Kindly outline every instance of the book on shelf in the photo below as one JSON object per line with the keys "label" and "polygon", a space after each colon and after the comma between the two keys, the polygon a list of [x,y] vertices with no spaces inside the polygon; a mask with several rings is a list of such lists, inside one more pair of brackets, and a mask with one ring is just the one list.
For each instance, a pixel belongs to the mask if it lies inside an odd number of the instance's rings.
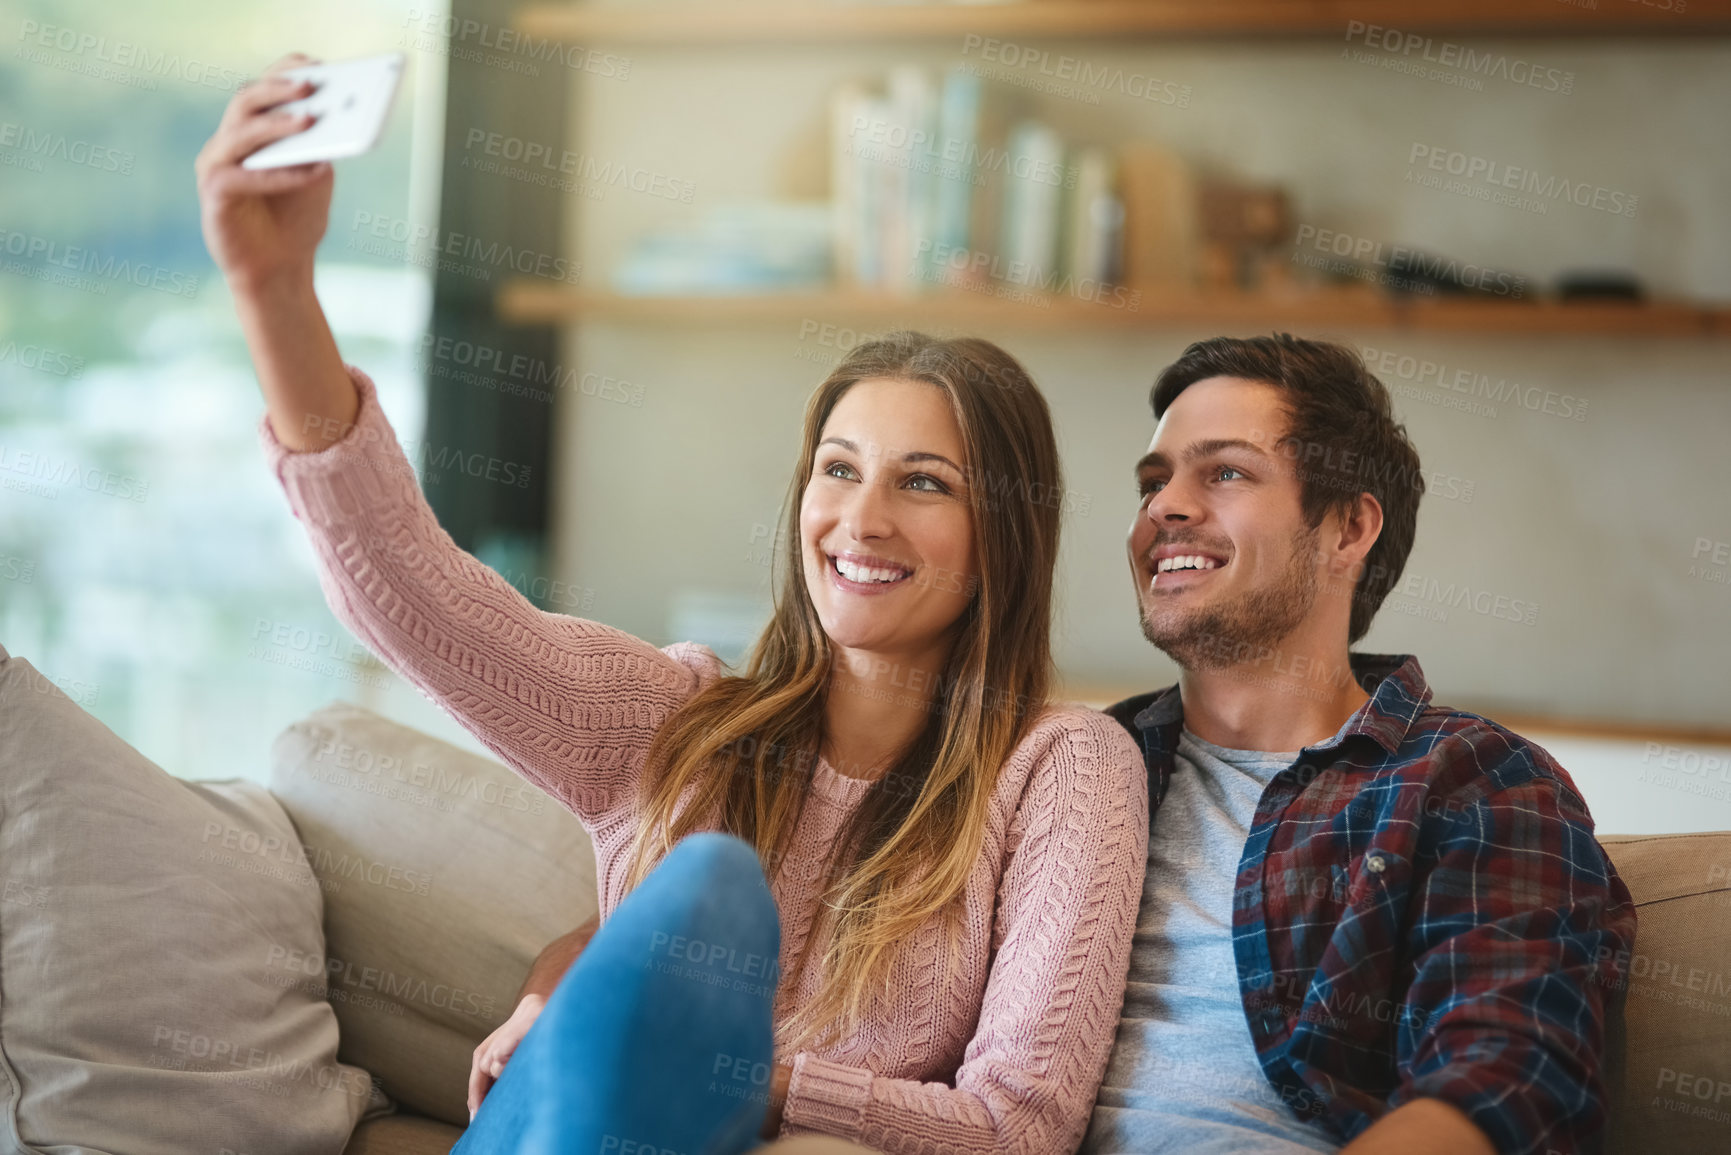
{"label": "book on shelf", "polygon": [[1123,199],[1122,276],[1125,283],[1137,286],[1178,286],[1193,283],[1197,270],[1199,235],[1198,185],[1190,165],[1172,151],[1150,143],[1138,142],[1121,147],[1118,154],[1119,185]]}
{"label": "book on shelf", "polygon": [[1066,201],[1062,260],[1063,266],[1076,281],[1105,285],[1115,283],[1120,274],[1120,253],[1125,213],[1123,203],[1115,191],[1117,183],[1117,164],[1112,150],[1096,146],[1079,149],[1075,162],[1076,179]]}
{"label": "book on shelf", "polygon": [[968,251],[976,210],[976,198],[972,195],[976,178],[971,153],[982,134],[983,82],[979,76],[960,68],[948,71],[941,90],[938,127],[940,156],[934,170],[934,211],[932,241],[924,266],[934,281],[938,266],[934,253]]}
{"label": "book on shelf", "polygon": [[882,269],[884,287],[899,293],[910,293],[919,281],[922,268],[920,240],[932,236],[936,209],[935,191],[929,147],[937,132],[937,94],[927,70],[906,64],[893,69],[888,76],[885,108],[890,126],[887,154],[881,162],[884,184],[881,218]]}
{"label": "book on shelf", "polygon": [[1074,172],[1065,166],[1063,142],[1054,130],[1036,120],[1019,121],[1010,134],[1003,187],[1003,220],[998,252],[1001,260],[999,278],[1014,284],[1043,290],[1060,283],[1064,270],[1058,268],[1060,209],[1066,185],[1074,190]]}
{"label": "book on shelf", "polygon": [[1030,114],[1026,94],[960,65],[939,74],[912,65],[891,69],[876,86],[851,81],[834,91],[830,108],[834,267],[841,285],[903,295],[946,289],[992,291],[998,286],[1069,295],[1082,283],[1088,296],[1120,274],[1124,215],[1114,151],[1102,145],[1065,140],[1051,125]]}

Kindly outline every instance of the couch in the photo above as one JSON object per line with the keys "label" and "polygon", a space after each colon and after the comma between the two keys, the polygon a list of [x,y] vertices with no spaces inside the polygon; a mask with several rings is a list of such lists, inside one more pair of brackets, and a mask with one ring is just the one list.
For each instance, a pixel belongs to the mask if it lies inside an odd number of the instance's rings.
{"label": "couch", "polygon": [[[1613,1153],[1731,1151],[1731,832],[1599,837],[1639,905],[1639,943],[1629,963],[1629,989],[1613,993],[1609,1077]],[[271,787],[299,823],[315,824],[322,835],[334,800],[368,780],[357,776],[344,783],[317,768],[345,764],[376,785],[405,776],[432,790],[524,790],[510,771],[350,705],[329,706],[296,724],[277,742]],[[346,1155],[422,1155],[445,1150],[458,1131],[403,1112],[360,1125]],[[509,983],[513,991],[538,947],[587,917],[590,906],[568,908],[516,943]],[[549,803],[536,818],[564,831],[571,841],[558,851],[578,858],[587,848],[576,820]],[[327,913],[327,934],[346,945],[352,933],[372,934],[378,927],[333,927]],[[567,864],[575,879],[592,886],[593,860]],[[491,1027],[491,1016],[463,1035],[462,1046],[470,1049]],[[498,786],[465,785],[467,774]],[[352,950],[369,954],[375,947],[355,940]],[[858,1146],[837,1143],[834,1151],[862,1151]],[[795,1141],[782,1141],[793,1155]],[[495,1017],[509,1010],[502,1001]]]}
{"label": "couch", "polygon": [[[472,1049],[503,1020],[535,954],[596,910],[595,862],[586,833],[570,813],[501,765],[350,704],[334,703],[293,724],[274,740],[268,790],[253,781],[182,783],[150,763],[0,646],[0,846],[5,846],[0,941],[0,1151],[84,1150],[122,1155],[428,1155],[449,1150],[466,1120],[465,1083]],[[1627,989],[1613,993],[1608,1074],[1612,1153],[1731,1149],[1731,832],[1660,836],[1600,837],[1639,903],[1639,934]],[[774,1155],[866,1155],[865,1147],[805,1135],[770,1145]]]}

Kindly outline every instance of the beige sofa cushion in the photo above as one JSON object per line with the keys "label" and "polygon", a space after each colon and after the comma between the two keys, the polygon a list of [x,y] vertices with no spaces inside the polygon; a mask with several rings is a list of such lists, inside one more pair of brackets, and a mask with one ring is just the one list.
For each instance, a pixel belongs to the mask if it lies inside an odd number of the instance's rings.
{"label": "beige sofa cushion", "polygon": [[364,1070],[338,1063],[338,1026],[318,976],[305,983],[285,983],[273,960],[288,952],[319,954],[323,948],[320,890],[285,812],[261,786],[246,781],[186,783],[164,772],[73,702],[27,661],[0,648],[0,1073],[0,1146],[7,1150],[172,1155],[241,1151],[251,1155],[337,1155],[364,1112],[388,1108]]}
{"label": "beige sofa cushion", "polygon": [[1601,841],[1637,903],[1637,940],[1628,964],[1628,986],[1610,1023],[1610,1067],[1611,1153],[1731,1151],[1731,832],[1657,836],[1601,836]]}
{"label": "beige sofa cushion", "polygon": [[333,703],[291,726],[274,742],[271,789],[295,822],[312,866],[325,886],[326,957],[281,958],[283,969],[313,982],[324,975],[341,1029],[341,1057],[372,1072],[388,1094],[415,1113],[465,1126],[467,1079],[472,1050],[507,1017],[533,958],[548,942],[595,915],[599,905],[590,839],[572,813],[504,766],[348,703]]}

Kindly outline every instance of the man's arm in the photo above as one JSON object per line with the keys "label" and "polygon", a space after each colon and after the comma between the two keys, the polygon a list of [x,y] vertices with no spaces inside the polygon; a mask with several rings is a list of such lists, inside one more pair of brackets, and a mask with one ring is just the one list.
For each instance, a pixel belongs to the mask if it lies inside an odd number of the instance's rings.
{"label": "man's arm", "polygon": [[1412,980],[1406,992],[1407,1022],[1397,1030],[1396,1056],[1401,1082],[1387,1104],[1391,1111],[1366,1137],[1428,1100],[1447,1105],[1469,1119],[1500,1153],[1591,1149],[1605,1126],[1603,1071],[1606,1005],[1635,937],[1635,911],[1627,889],[1592,835],[1592,819],[1565,774],[1538,748],[1517,743],[1493,762],[1480,742],[1473,748],[1490,790],[1441,821],[1434,862],[1411,894],[1407,913]]}
{"label": "man's arm", "polygon": [[1496,1149],[1487,1136],[1459,1109],[1439,1099],[1413,1099],[1382,1118],[1341,1150],[1341,1155],[1497,1155]]}
{"label": "man's arm", "polygon": [[519,1003],[529,995],[539,996],[543,1002],[550,996],[560,980],[599,928],[600,922],[598,913],[573,930],[549,943],[539,954],[532,965],[516,998]]}

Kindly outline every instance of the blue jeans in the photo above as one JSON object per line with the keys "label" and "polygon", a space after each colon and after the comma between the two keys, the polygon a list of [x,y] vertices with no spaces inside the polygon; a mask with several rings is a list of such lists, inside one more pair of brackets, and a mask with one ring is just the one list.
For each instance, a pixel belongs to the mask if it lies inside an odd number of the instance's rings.
{"label": "blue jeans", "polygon": [[608,918],[565,975],[450,1155],[736,1155],[758,1146],[773,1068],[772,1014],[780,943],[779,919],[755,851],[729,834],[702,833],[683,838]]}

